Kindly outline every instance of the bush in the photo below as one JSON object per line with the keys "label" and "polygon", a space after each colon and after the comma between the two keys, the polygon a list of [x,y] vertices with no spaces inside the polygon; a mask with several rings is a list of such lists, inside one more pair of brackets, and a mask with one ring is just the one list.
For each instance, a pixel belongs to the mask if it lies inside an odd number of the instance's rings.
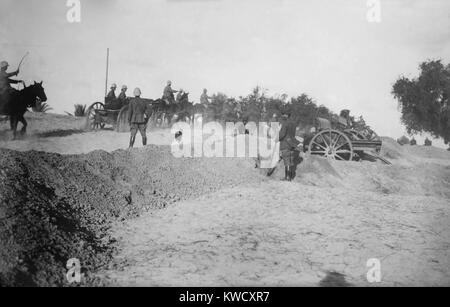
{"label": "bush", "polygon": [[410,140],[405,136],[403,136],[397,140],[397,143],[403,146],[404,145],[406,145],[410,143]]}
{"label": "bush", "polygon": [[86,115],[86,105],[76,104],[74,106],[74,116],[77,117],[85,117]]}
{"label": "bush", "polygon": [[45,102],[37,102],[36,106],[32,108],[33,112],[41,113],[45,113],[53,109]]}

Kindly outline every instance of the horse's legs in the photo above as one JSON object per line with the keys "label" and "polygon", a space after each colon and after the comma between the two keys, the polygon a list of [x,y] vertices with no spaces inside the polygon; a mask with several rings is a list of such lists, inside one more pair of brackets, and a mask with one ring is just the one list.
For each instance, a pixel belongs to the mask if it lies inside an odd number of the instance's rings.
{"label": "horse's legs", "polygon": [[17,132],[17,128],[18,120],[16,115],[11,115],[10,117],[11,129],[13,132],[13,140],[16,140],[17,134],[16,136]]}
{"label": "horse's legs", "polygon": [[26,134],[27,126],[27,122],[24,117],[25,116],[21,115],[18,117],[18,121],[20,121],[23,125],[23,126],[20,133],[22,134],[20,135],[22,135]]}

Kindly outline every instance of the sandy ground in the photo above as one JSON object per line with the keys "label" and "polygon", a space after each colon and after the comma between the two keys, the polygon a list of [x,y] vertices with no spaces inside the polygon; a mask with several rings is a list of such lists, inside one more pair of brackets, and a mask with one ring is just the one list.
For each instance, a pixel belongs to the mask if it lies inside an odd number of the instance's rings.
{"label": "sandy ground", "polygon": [[[413,286],[450,285],[450,152],[433,147],[409,146],[401,147],[388,140],[383,147],[383,155],[395,164],[389,167],[380,163],[331,162],[320,159],[309,159],[300,167],[298,179],[291,183],[279,182],[283,172],[279,169],[271,179],[264,180],[260,185],[250,184],[218,191],[194,200],[179,202],[157,211],[144,213],[141,217],[115,227],[114,232],[119,239],[120,249],[109,269],[98,273],[100,277],[112,285],[167,286],[296,286],[300,285],[315,286],[330,272],[340,272],[352,285]],[[23,151],[36,150],[70,154],[84,153],[99,149],[110,151],[127,147],[129,134],[110,131],[82,132],[82,120],[58,117],[49,127],[50,115],[44,127],[37,124],[41,119],[35,118],[28,137],[22,140],[10,141],[7,133],[0,134],[0,147]],[[368,269],[366,263],[371,257],[381,260],[382,283],[368,284],[366,277]],[[172,137],[168,130],[149,130],[149,143],[158,145],[170,144]],[[139,136],[135,144],[141,147]],[[0,123],[0,131],[7,126]]]}
{"label": "sandy ground", "polygon": [[[33,150],[60,153],[61,154],[78,154],[87,153],[96,150],[114,151],[120,149],[127,149],[129,142],[129,133],[117,133],[110,128],[106,130],[102,130],[87,132],[84,130],[85,124],[85,119],[61,115],[49,114],[39,114],[27,112],[26,118],[29,123],[27,136],[17,140],[13,141],[11,132],[7,131],[7,122],[0,123],[0,147],[14,150],[23,151]],[[154,129],[149,131],[148,135],[150,144],[163,145],[168,145],[171,141],[170,135],[166,130]],[[140,136],[138,134],[135,147],[142,147]]]}
{"label": "sandy ground", "polygon": [[366,278],[368,258],[377,258],[381,261],[382,281],[379,285],[388,286],[450,285],[449,225],[448,201],[431,197],[381,196],[377,193],[357,192],[334,188],[328,189],[277,182],[269,182],[259,186],[251,186],[224,190],[195,201],[180,203],[162,211],[146,214],[126,225],[118,227],[117,234],[123,243],[123,247],[117,257],[118,267],[104,273],[113,285],[130,286],[316,286],[331,270],[343,274],[351,284],[362,286],[369,285]]}

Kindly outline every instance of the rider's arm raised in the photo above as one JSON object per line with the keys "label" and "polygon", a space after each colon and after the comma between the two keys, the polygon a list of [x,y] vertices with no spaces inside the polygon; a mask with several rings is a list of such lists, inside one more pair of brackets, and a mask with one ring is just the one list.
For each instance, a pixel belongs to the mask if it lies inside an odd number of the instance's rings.
{"label": "rider's arm raised", "polygon": [[8,80],[10,84],[14,84],[23,83],[23,81],[21,80],[8,79]]}
{"label": "rider's arm raised", "polygon": [[6,74],[8,78],[10,77],[17,76],[19,72],[18,70],[14,72],[6,73]]}

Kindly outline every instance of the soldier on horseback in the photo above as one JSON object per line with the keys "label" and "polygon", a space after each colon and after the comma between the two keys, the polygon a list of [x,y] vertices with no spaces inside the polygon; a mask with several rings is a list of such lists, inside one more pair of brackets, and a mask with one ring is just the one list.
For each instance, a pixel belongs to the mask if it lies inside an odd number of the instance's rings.
{"label": "soldier on horseback", "polygon": [[0,99],[4,104],[13,95],[17,93],[17,90],[12,87],[11,88],[11,84],[16,84],[20,83],[24,84],[24,81],[11,79],[11,77],[16,76],[20,73],[18,68],[15,72],[12,72],[8,73],[7,70],[9,66],[8,62],[4,61],[3,60],[0,64]]}
{"label": "soldier on horseback", "polygon": [[207,91],[206,87],[203,91],[203,92],[200,98],[200,103],[205,105],[209,105],[211,97],[207,95]]}
{"label": "soldier on horseback", "polygon": [[176,93],[179,91],[173,90],[171,87],[172,83],[169,79],[167,82],[166,88],[165,86],[162,99],[169,105],[174,103],[175,102],[175,98],[174,93]]}

